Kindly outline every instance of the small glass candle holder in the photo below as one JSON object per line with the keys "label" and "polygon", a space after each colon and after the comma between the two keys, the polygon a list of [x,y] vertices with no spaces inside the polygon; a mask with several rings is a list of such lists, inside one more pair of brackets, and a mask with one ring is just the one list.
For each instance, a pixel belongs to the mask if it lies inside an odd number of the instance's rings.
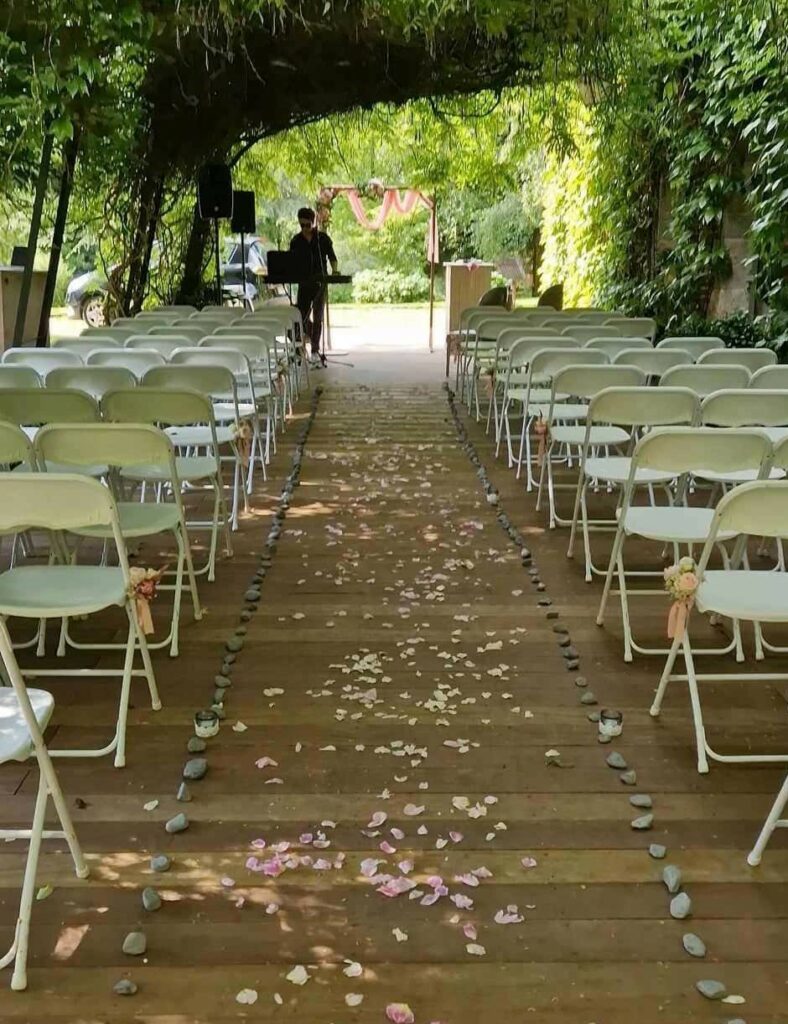
{"label": "small glass candle holder", "polygon": [[194,716],[194,727],[196,736],[205,739],[213,737],[219,733],[220,723],[219,717],[215,711],[210,709],[196,712]]}
{"label": "small glass candle holder", "polygon": [[602,709],[600,712],[598,727],[600,736],[615,737],[621,735],[623,728],[623,714],[619,711],[607,709]]}

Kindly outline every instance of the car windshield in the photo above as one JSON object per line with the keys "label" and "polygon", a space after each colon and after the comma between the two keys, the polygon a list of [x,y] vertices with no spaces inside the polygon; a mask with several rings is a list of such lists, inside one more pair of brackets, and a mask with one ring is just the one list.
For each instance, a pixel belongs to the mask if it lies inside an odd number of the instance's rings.
{"label": "car windshield", "polygon": [[[245,262],[250,268],[254,269],[261,266],[265,267],[266,262],[264,252],[261,250],[259,241],[255,240],[244,244],[246,258]],[[228,264],[240,265],[243,260],[241,244],[236,242],[232,244],[227,261]]]}

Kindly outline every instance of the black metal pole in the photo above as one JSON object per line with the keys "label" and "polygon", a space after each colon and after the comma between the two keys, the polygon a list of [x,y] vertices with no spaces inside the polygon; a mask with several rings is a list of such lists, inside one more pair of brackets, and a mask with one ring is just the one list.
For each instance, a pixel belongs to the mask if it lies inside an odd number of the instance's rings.
{"label": "black metal pole", "polygon": [[25,261],[12,345],[16,347],[22,345],[32,282],[32,277],[40,227],[43,204],[45,199],[53,144],[53,136],[47,132],[44,138],[28,237]]}
{"label": "black metal pole", "polygon": [[221,280],[220,261],[219,228],[218,218],[214,218],[215,236],[215,261],[216,283],[217,305],[221,307],[222,301]]}
{"label": "black metal pole", "polygon": [[64,160],[54,226],[52,242],[36,343],[38,347],[46,347],[49,339],[49,322],[54,294],[71,192],[73,185],[74,174],[79,146],[80,130],[79,126],[75,126],[72,138],[67,141],[64,147]]}
{"label": "black metal pole", "polygon": [[247,283],[246,270],[246,262],[245,239],[244,231],[240,231],[240,238],[241,260],[242,286],[242,304],[245,309],[246,305],[247,297],[246,288]]}

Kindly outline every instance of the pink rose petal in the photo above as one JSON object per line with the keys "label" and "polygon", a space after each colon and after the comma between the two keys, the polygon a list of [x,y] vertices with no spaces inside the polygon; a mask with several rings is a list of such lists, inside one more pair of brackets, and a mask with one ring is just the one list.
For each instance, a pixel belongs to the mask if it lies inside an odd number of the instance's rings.
{"label": "pink rose petal", "polygon": [[381,811],[377,811],[372,816],[366,828],[378,828],[386,822],[387,818],[387,814]]}
{"label": "pink rose petal", "polygon": [[386,1008],[386,1017],[393,1024],[414,1024],[415,1019],[412,1011],[407,1003],[391,1003]]}
{"label": "pink rose petal", "polygon": [[269,767],[278,767],[278,762],[271,758],[266,756],[264,756],[255,761],[256,768],[263,769]]}
{"label": "pink rose petal", "polygon": [[409,874],[413,870],[414,864],[412,860],[407,859],[399,862],[397,866],[403,874]]}
{"label": "pink rose petal", "polygon": [[466,938],[475,941],[478,936],[478,933],[476,928],[472,923],[468,922],[463,927],[463,932]]}
{"label": "pink rose petal", "polygon": [[529,869],[533,868],[537,866],[537,861],[534,857],[527,856],[521,859],[521,863],[524,868]]}
{"label": "pink rose petal", "polygon": [[396,853],[396,848],[387,841],[384,841],[379,844],[379,849],[383,852],[390,855]]}

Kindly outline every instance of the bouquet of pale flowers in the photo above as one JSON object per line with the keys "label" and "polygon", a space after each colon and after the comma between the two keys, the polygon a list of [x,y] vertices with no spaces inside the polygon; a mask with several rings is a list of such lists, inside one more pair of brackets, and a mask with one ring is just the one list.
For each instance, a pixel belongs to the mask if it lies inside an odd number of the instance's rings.
{"label": "bouquet of pale flowers", "polygon": [[150,604],[156,596],[158,586],[164,571],[133,566],[129,569],[130,581],[130,595],[134,601],[138,624],[143,633],[148,635],[154,632]]}
{"label": "bouquet of pale flowers", "polygon": [[683,639],[689,615],[695,600],[695,596],[699,583],[696,564],[692,557],[683,557],[679,562],[668,567],[664,571],[665,589],[673,599],[669,614],[667,634],[670,639]]}

